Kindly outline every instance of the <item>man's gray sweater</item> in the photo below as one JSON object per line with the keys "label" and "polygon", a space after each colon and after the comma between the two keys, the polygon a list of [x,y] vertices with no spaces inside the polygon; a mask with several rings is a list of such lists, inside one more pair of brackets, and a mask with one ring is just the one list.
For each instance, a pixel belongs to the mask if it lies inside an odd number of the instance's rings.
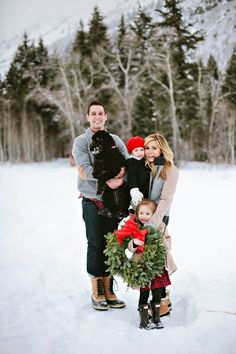
{"label": "man's gray sweater", "polygon": [[[95,198],[102,201],[102,197],[97,195],[96,190],[97,192],[97,179],[94,179],[92,175],[93,169],[94,160],[94,156],[90,149],[90,145],[92,141],[92,135],[94,134],[90,127],[85,132],[85,133],[79,136],[74,140],[72,152],[75,161],[79,171],[78,176],[78,189],[83,196],[87,198]],[[110,134],[114,140],[116,145],[119,149],[126,159],[130,158],[129,157],[126,147],[122,140],[116,135]]]}

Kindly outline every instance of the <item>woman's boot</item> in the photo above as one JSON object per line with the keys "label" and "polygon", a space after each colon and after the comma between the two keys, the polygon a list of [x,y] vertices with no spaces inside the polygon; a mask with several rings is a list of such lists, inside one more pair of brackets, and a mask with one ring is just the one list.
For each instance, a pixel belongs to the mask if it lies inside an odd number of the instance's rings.
{"label": "woman's boot", "polygon": [[160,319],[160,303],[152,302],[151,300],[152,312],[152,321],[155,325],[157,329],[161,329],[165,327],[164,326]]}
{"label": "woman's boot", "polygon": [[170,309],[168,305],[168,300],[167,298],[163,298],[161,299],[160,308],[160,317],[166,316],[170,314]]}
{"label": "woman's boot", "polygon": [[143,328],[147,330],[153,329],[157,327],[152,324],[154,323],[149,323],[148,318],[148,305],[146,304],[143,305],[139,305],[138,309],[140,317],[140,321],[139,328]]}

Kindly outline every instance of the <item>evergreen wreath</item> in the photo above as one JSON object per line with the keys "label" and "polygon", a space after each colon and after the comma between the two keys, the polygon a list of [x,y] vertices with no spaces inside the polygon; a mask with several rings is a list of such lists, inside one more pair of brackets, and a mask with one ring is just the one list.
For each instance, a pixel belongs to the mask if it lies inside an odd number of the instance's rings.
{"label": "evergreen wreath", "polygon": [[[107,257],[106,263],[108,266],[108,270],[110,274],[119,276],[126,282],[129,287],[135,288],[144,287],[150,284],[155,275],[160,276],[163,271],[165,263],[165,253],[166,253],[164,244],[162,234],[152,227],[145,227],[148,231],[146,238],[143,252],[138,260],[128,259],[125,254],[125,250],[128,246],[129,241],[133,238],[131,235],[123,239],[121,245],[118,241],[118,238],[115,232],[106,234],[107,243],[104,252]],[[144,227],[140,227],[140,230],[144,230]]]}

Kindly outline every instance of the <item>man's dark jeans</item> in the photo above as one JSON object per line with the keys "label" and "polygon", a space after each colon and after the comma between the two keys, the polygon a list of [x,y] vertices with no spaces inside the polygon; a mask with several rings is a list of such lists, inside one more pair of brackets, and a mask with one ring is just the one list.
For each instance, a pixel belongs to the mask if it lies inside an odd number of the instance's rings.
{"label": "man's dark jeans", "polygon": [[118,220],[115,218],[109,218],[98,214],[99,210],[94,201],[83,197],[82,203],[83,217],[85,224],[86,229],[87,245],[87,272],[91,275],[96,276],[100,276],[109,275],[106,272],[107,267],[105,263],[106,258],[103,252],[105,248],[106,242],[104,235],[117,229],[118,224]]}

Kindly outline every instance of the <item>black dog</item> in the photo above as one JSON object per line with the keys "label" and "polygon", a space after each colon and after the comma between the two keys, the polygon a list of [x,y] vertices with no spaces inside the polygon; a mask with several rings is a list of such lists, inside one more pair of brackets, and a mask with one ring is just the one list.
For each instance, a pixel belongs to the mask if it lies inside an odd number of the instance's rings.
{"label": "black dog", "polygon": [[124,157],[116,146],[114,141],[112,137],[108,132],[104,131],[97,131],[92,137],[92,142],[90,146],[90,151],[94,152],[94,158],[93,177],[97,179],[98,183],[97,194],[100,195],[102,194],[103,201],[106,208],[100,210],[100,214],[111,217],[115,216],[120,218],[128,215],[128,209],[130,201],[129,191],[125,182],[119,188],[115,189],[111,189],[106,183],[109,179],[113,178],[119,174],[122,167],[126,167],[126,161]]}

